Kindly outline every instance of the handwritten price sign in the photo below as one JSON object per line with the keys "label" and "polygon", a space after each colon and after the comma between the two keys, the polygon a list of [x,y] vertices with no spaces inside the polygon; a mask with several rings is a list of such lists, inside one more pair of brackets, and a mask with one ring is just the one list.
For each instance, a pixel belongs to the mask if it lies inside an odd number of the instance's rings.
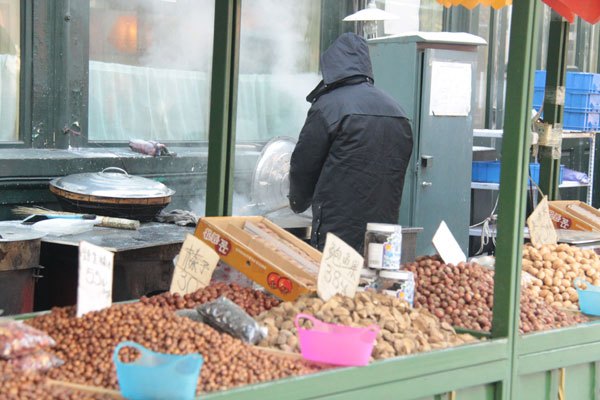
{"label": "handwritten price sign", "polygon": [[317,285],[317,292],[320,298],[326,301],[338,293],[349,297],[353,297],[359,282],[360,274],[364,261],[363,257],[350,246],[333,234],[327,233],[326,241],[318,276]]}
{"label": "handwritten price sign", "polygon": [[111,306],[112,302],[112,292],[113,274],[114,254],[103,248],[84,241],[79,243],[79,256],[77,304],[77,318],[88,312],[100,310]]}
{"label": "handwritten price sign", "polygon": [[527,219],[527,223],[529,230],[531,243],[534,245],[557,244],[558,237],[551,218],[547,196],[544,196],[538,205]]}
{"label": "handwritten price sign", "polygon": [[214,250],[199,239],[188,233],[179,254],[173,275],[170,290],[171,293],[178,293],[182,295],[190,293],[207,286],[210,282],[213,272],[219,260],[219,256]]}

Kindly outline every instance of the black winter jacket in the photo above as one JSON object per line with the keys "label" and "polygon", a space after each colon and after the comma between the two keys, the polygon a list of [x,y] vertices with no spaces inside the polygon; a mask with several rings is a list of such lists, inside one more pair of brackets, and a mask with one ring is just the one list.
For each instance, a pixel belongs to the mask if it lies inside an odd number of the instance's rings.
{"label": "black winter jacket", "polygon": [[362,253],[366,222],[397,223],[405,175],[413,144],[411,128],[404,111],[392,98],[373,86],[373,75],[366,40],[355,34],[347,33],[340,36],[321,56],[321,63],[323,79],[307,98],[312,104],[291,158],[289,200],[293,212],[303,212],[312,204],[313,219],[311,243],[322,251],[327,231],[333,233]]}

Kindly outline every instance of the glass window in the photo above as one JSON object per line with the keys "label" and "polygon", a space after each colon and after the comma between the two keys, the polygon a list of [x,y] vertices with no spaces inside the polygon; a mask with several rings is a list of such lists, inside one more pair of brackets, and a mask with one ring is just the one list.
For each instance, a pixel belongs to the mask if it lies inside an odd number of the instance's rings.
{"label": "glass window", "polygon": [[[385,21],[385,34],[390,35],[413,31],[442,31],[443,17],[443,6],[439,4],[436,0],[387,0],[377,2],[378,6],[386,11],[397,15],[400,19]],[[384,2],[384,7],[380,4]]]}
{"label": "glass window", "polygon": [[89,139],[99,141],[125,141],[135,138],[169,141],[194,141],[207,140],[208,134],[214,15],[214,0],[90,0],[89,118]]}
{"label": "glass window", "polygon": [[476,76],[475,96],[473,118],[473,128],[485,128],[486,106],[486,91],[488,64],[488,58],[490,42],[490,15],[492,8],[488,6],[478,6],[473,14],[475,18],[471,28],[471,33],[479,36],[485,39],[489,43],[484,46],[478,46],[477,50],[478,58]]}
{"label": "glass window", "polygon": [[[321,0],[287,1],[256,0],[242,2],[236,131],[235,188],[233,203],[233,215],[261,214],[265,211],[252,194],[252,179],[262,147],[271,139],[279,136],[298,137],[310,105],[305,98],[321,79],[319,73],[321,9]],[[286,171],[273,171],[274,180]],[[281,205],[287,205],[286,197]]]}
{"label": "glass window", "polygon": [[[367,1],[336,1],[306,0],[298,2],[289,1],[255,0],[242,3],[239,76],[238,85],[235,168],[233,210],[234,215],[264,214],[283,226],[307,226],[311,221],[305,216],[294,216],[288,208],[278,211],[272,210],[287,204],[287,188],[275,188],[279,179],[286,174],[285,167],[261,172],[269,178],[256,185],[252,184],[260,155],[268,141],[279,136],[287,136],[296,140],[302,127],[310,104],[304,99],[321,78],[319,72],[319,57],[325,46],[338,36],[331,32],[340,32],[356,29],[353,23],[341,22],[344,17],[366,6]],[[401,16],[402,20],[395,25],[386,23],[378,26],[378,34],[392,34],[411,30],[442,31],[443,7],[435,0],[377,0],[377,7]],[[266,198],[252,192],[254,186],[279,195],[277,200],[266,206],[261,199]],[[275,163],[265,163],[261,166],[271,166]]]}
{"label": "glass window", "polygon": [[18,141],[19,92],[20,66],[20,0],[0,0],[0,141]]}

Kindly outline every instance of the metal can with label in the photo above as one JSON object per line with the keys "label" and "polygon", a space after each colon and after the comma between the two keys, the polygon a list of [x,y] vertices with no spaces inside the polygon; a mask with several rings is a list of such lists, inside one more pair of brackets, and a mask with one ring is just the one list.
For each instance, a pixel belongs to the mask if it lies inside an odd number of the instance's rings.
{"label": "metal can with label", "polygon": [[365,235],[365,266],[369,268],[378,269],[395,270],[399,270],[400,266],[402,243],[402,229],[400,225],[377,223],[368,223]]}
{"label": "metal can with label", "polygon": [[377,283],[378,277],[377,270],[362,268],[360,275],[359,284],[356,291],[364,291],[368,289],[372,289],[377,290]]}
{"label": "metal can with label", "polygon": [[409,271],[399,270],[401,271],[381,271],[379,274],[378,286],[381,293],[393,296],[407,301],[412,308],[414,301],[415,285],[414,274]]}

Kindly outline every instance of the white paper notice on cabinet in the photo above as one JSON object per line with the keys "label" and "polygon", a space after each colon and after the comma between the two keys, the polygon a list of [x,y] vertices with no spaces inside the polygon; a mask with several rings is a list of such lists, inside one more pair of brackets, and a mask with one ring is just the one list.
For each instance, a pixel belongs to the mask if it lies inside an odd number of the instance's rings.
{"label": "white paper notice on cabinet", "polygon": [[112,302],[113,269],[114,261],[114,253],[85,241],[81,241],[79,245],[79,258],[77,299],[76,316],[80,317],[88,312],[101,310],[111,306]]}
{"label": "white paper notice on cabinet", "polygon": [[472,68],[470,63],[445,62],[433,61],[431,68],[430,115],[439,116],[468,116],[471,109],[471,100],[472,86],[471,88]]}

